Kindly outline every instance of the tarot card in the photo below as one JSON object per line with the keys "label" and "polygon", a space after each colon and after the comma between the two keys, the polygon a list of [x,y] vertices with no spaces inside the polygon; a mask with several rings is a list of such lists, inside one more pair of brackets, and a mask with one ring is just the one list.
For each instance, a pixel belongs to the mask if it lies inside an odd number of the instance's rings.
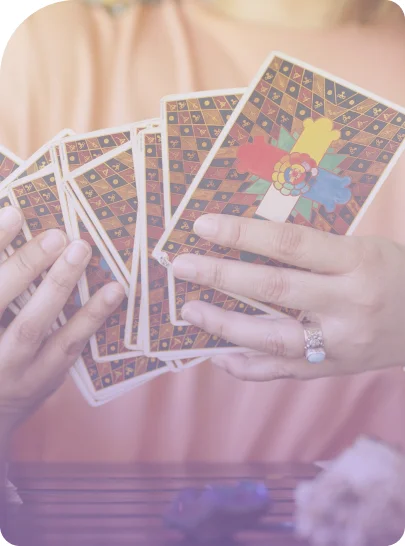
{"label": "tarot card", "polygon": [[[212,212],[243,217],[253,217],[303,225],[341,235],[352,233],[404,149],[405,123],[405,110],[353,85],[280,53],[273,53],[263,66],[233,113],[193,181],[154,252],[154,256],[169,267],[176,255],[188,252],[265,264],[280,265],[261,257],[208,243],[193,234],[193,223],[201,215]],[[276,309],[293,316],[299,316],[299,311]]]}
{"label": "tarot card", "polygon": [[[130,296],[129,301],[132,305],[128,305],[125,333],[125,346],[129,348],[136,348],[138,343],[138,338],[142,339],[141,328],[146,326],[146,322],[142,319],[141,310],[142,292],[141,273],[139,269],[139,258],[137,264],[133,263],[130,287]],[[167,355],[161,355],[161,360],[166,361],[172,372],[178,372],[182,370],[193,366],[205,360],[205,358],[193,359],[178,359],[172,362]],[[137,177],[139,172],[142,176],[142,165],[140,170],[137,164],[139,156],[136,151],[136,147],[137,137],[143,129],[141,125],[137,124],[132,128],[131,135],[133,155],[135,159],[136,175]],[[140,209],[139,213],[140,215],[144,212]],[[137,259],[135,255],[134,261]]]}
{"label": "tarot card", "polygon": [[68,137],[63,139],[60,144],[61,148],[61,158],[63,174],[65,178],[69,178],[70,173],[80,168],[101,156],[125,144],[130,142],[131,136],[130,137],[131,128],[135,125],[142,129],[155,125],[161,120],[151,119],[139,123],[126,125],[119,127],[100,130]]}
{"label": "tarot card", "polygon": [[[164,122],[162,128],[163,177],[165,206],[165,221],[167,225],[212,147],[238,103],[245,89],[226,90],[212,91],[166,97],[162,99],[162,118]],[[189,301],[201,300],[207,301],[206,290],[201,286],[174,278],[169,268],[168,272],[169,290],[169,303],[171,322],[179,326],[188,324],[181,317],[182,307]],[[236,307],[241,303],[249,304],[248,300],[242,297],[237,299],[229,294],[227,298],[223,303],[227,308]],[[262,313],[268,311],[266,305],[263,310],[261,304],[257,303],[255,307]],[[220,298],[215,290],[212,295],[213,300]],[[226,194],[222,194],[218,199],[226,200]]]}
{"label": "tarot card", "polygon": [[[137,387],[154,379],[168,372],[169,368],[165,363],[156,359],[149,359],[143,356],[106,363],[96,363],[91,356],[90,343],[88,343],[85,348],[81,356],[71,371],[71,375],[75,383],[86,400],[92,406],[98,406],[109,402]],[[72,308],[76,313],[77,308],[74,304]]]}
{"label": "tarot card", "polygon": [[[13,306],[14,312],[18,306],[20,310],[26,303],[30,297],[30,291],[27,290],[22,294],[14,301],[15,307]],[[12,206],[12,204],[9,196],[3,194],[0,198],[0,209],[8,206]],[[0,258],[2,264],[8,258],[10,254],[13,250],[11,244],[6,250],[1,253]],[[16,244],[20,246],[26,241],[25,236],[21,230],[18,236]]]}
{"label": "tarot card", "polygon": [[72,174],[67,183],[80,202],[87,215],[91,220],[127,281],[130,280],[133,252],[138,253],[138,238],[136,234],[136,229],[138,209],[137,194],[135,182],[135,171],[131,143],[115,149],[77,170]]}
{"label": "tarot card", "polygon": [[[8,191],[13,185],[18,184],[18,181],[27,176],[33,175],[48,167],[53,161],[52,150],[58,140],[66,136],[74,134],[70,129],[64,129],[36,152],[27,160],[21,163],[21,165],[17,168],[4,180],[2,185],[3,191],[0,190],[0,206],[5,206],[9,201]],[[28,290],[17,299],[17,303],[21,307],[29,300],[30,296],[36,289],[36,285],[34,282]],[[22,230],[14,242],[16,246],[20,247],[27,242],[24,234]],[[7,256],[11,254],[17,249],[10,245],[6,251]],[[54,152],[59,161],[59,152],[57,146]],[[55,169],[54,177],[57,173],[57,169]],[[58,165],[55,162],[55,167]]]}
{"label": "tarot card", "polygon": [[[171,370],[172,364],[161,361],[156,358],[149,358],[144,355],[128,358],[122,358],[108,362],[96,362],[92,356],[91,346],[89,342],[74,367],[72,375],[82,393],[91,405],[98,405],[109,401]],[[65,315],[67,320],[73,316],[82,306],[78,292],[71,297],[64,310]]]}
{"label": "tarot card", "polygon": [[[98,166],[97,159],[108,153],[130,141],[130,132],[132,128],[144,129],[150,126],[154,126],[161,121],[158,119],[152,119],[119,127],[100,130],[68,137],[59,142],[63,177],[67,181],[71,179],[74,172],[87,164],[89,168],[96,161],[95,165]],[[109,263],[115,260],[111,253],[109,255]],[[83,207],[80,208],[83,212]]]}
{"label": "tarot card", "polygon": [[[125,383],[125,388],[129,385],[133,386],[146,380],[166,372],[170,369],[167,364],[156,359],[149,359],[144,356],[119,360],[107,363],[96,363],[92,357],[89,343],[75,367],[76,372],[83,379],[79,386],[83,391],[84,385],[89,395],[87,399],[99,401],[115,396],[116,392],[120,390],[121,383]],[[24,227],[25,241],[48,229],[54,228],[65,229],[55,174],[59,168],[51,163],[45,170],[21,179],[18,184],[10,188],[10,201],[21,208],[26,220]],[[60,317],[60,321],[62,325],[82,306],[76,289]],[[12,244],[14,248],[20,247],[20,243],[15,240]],[[99,391],[103,393],[108,389],[109,395],[105,396],[98,395]],[[66,227],[71,226],[68,222]]]}
{"label": "tarot card", "polygon": [[[22,209],[27,222],[24,231],[25,239],[28,240],[46,229],[57,228],[67,230],[69,221],[65,222],[67,215],[67,207],[63,190],[58,184],[58,166],[53,164],[48,167],[47,171],[41,171],[44,175],[38,178],[38,173],[20,180],[20,184],[11,188],[11,199]],[[123,352],[127,353],[119,336],[120,330],[112,327],[112,320],[107,324],[104,334],[98,331],[98,343],[93,338],[92,345],[95,359],[107,360],[115,360],[123,356]],[[94,284],[96,278],[95,267],[104,267],[104,282],[107,276],[113,277],[114,263],[110,268],[93,240],[97,236],[93,231],[93,238],[86,229],[87,237],[92,244],[94,252],[93,260],[92,267],[87,270],[88,278],[92,278]],[[82,283],[82,290],[89,289],[91,294],[100,287],[100,278],[91,291],[83,279]],[[115,278],[120,279],[121,275],[117,267],[115,267]],[[98,239],[99,248],[103,248],[102,240]],[[125,324],[125,315],[119,319]],[[20,244],[18,238],[12,244]],[[111,337],[115,335],[115,344]],[[117,314],[113,317],[117,321]],[[135,356],[132,352],[130,356]]]}
{"label": "tarot card", "polygon": [[[4,180],[14,172],[19,166],[23,161],[6,148],[0,145],[0,187],[2,189]],[[11,303],[8,307],[13,314],[17,315],[20,310],[21,302],[17,300]],[[5,196],[0,198],[0,209],[11,204],[8,197]],[[0,263],[3,263],[7,258],[7,253],[3,251],[0,255]]]}
{"label": "tarot card", "polygon": [[[80,238],[86,240],[92,248],[92,259],[78,285],[82,304],[86,303],[103,285],[112,281],[118,281],[125,287],[126,282],[117,266],[113,267],[106,261],[104,257],[106,250],[103,242],[96,232],[92,231],[90,226],[85,224],[75,210],[76,216],[71,215],[72,231],[74,238]],[[124,345],[124,334],[127,312],[128,298],[126,298],[119,308],[114,312],[90,341],[93,358],[97,362],[113,361],[142,355],[140,344],[137,351],[128,350]],[[71,208],[75,205],[71,203]]]}
{"label": "tarot card", "polygon": [[[212,336],[193,326],[176,326],[170,323],[168,292],[168,283],[165,268],[151,257],[152,250],[164,231],[164,203],[161,156],[161,133],[157,130],[145,130],[138,137],[140,166],[144,172],[143,176],[137,176],[138,194],[140,206],[142,223],[141,230],[141,272],[142,290],[141,315],[147,326],[141,326],[145,353],[158,358],[196,358],[212,356],[216,354],[244,351],[215,336]],[[218,300],[212,300],[211,295],[213,291],[207,288],[208,301],[225,308],[223,302],[227,300],[227,296],[218,292]],[[254,308],[248,309],[246,305],[242,312],[255,314]],[[130,289],[129,308],[131,305],[131,298],[132,294]],[[143,168],[140,164],[143,157]]]}
{"label": "tarot card", "polygon": [[[93,405],[107,402],[158,376],[176,368],[173,362],[164,363],[154,358],[145,358],[143,353],[128,351],[123,345],[123,317],[125,317],[126,303],[107,320],[105,324],[90,341],[74,369],[73,376],[82,392]],[[65,309],[65,317],[70,318],[78,311],[91,295],[107,282],[118,280],[121,284],[123,279],[119,269],[106,262],[102,263],[103,243],[96,232],[92,232],[92,225],[82,221],[83,213],[79,203],[68,193],[67,201],[71,219],[69,238],[74,239],[81,238],[87,240],[93,249],[93,257],[86,271],[86,278],[89,279],[95,268],[97,275],[97,282],[88,282],[88,292],[81,291],[79,282],[79,290],[73,293]],[[101,264],[100,268],[105,272],[104,278],[100,279],[100,272],[95,267]],[[94,359],[94,354],[101,356]]]}
{"label": "tarot card", "polygon": [[51,150],[59,140],[67,136],[75,134],[71,129],[64,129],[51,140],[34,153],[30,158],[25,161],[4,180],[4,184],[9,187],[16,183],[20,179],[34,174],[45,168],[52,163]]}
{"label": "tarot card", "polygon": [[[58,166],[50,163],[50,165],[38,172],[26,177],[19,179],[12,184],[9,190],[9,199],[12,205],[19,207],[23,213],[25,219],[25,223],[20,233],[12,242],[8,250],[9,254],[19,249],[28,241],[48,229],[61,229],[65,231],[65,226],[58,189],[56,181]],[[42,282],[43,276],[42,274],[31,286],[30,290],[31,294],[35,291],[36,287]],[[26,303],[30,296],[29,294],[24,297]]]}
{"label": "tarot card", "polygon": [[4,187],[3,186],[3,182],[22,164],[22,160],[13,153],[3,146],[0,145],[0,188]]}

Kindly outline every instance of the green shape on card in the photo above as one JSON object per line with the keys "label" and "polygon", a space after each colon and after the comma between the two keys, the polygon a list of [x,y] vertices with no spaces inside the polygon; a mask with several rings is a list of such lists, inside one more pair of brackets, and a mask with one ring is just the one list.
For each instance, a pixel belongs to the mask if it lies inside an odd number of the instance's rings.
{"label": "green shape on card", "polygon": [[283,127],[281,127],[278,142],[278,147],[283,150],[287,152],[290,152],[294,146],[296,142],[296,141],[292,135]]}
{"label": "green shape on card", "polygon": [[307,219],[309,222],[311,218],[312,206],[313,203],[312,200],[302,197],[300,198],[299,198],[294,208],[294,209],[306,219]]}
{"label": "green shape on card", "polygon": [[259,179],[247,189],[245,193],[261,195],[265,195],[271,186],[271,183],[266,180],[262,179]]}
{"label": "green shape on card", "polygon": [[347,156],[346,155],[332,154],[326,154],[322,159],[319,165],[319,167],[326,170],[333,171],[345,160]]}

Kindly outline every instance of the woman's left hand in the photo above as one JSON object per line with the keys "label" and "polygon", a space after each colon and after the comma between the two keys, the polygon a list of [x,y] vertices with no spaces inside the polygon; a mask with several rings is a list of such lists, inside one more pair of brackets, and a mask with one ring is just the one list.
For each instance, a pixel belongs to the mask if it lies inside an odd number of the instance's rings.
{"label": "woman's left hand", "polygon": [[300,269],[267,266],[187,254],[179,257],[173,262],[173,273],[178,278],[268,303],[316,314],[323,332],[327,360],[319,364],[310,364],[305,358],[304,327],[298,320],[286,317],[269,320],[226,311],[199,301],[186,304],[183,309],[183,319],[240,347],[255,350],[256,354],[229,354],[214,358],[213,362],[235,376],[243,380],[262,381],[284,378],[306,379],[356,373],[383,368],[405,365],[405,248],[389,240],[371,237],[342,237],[300,226],[218,215],[208,215],[200,218],[195,224],[195,231],[200,237],[220,245],[262,255]]}

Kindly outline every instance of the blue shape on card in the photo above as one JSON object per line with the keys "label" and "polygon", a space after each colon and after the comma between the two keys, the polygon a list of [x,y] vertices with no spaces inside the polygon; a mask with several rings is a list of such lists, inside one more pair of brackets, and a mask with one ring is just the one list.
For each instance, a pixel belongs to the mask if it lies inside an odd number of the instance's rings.
{"label": "blue shape on card", "polygon": [[348,203],[352,195],[349,187],[351,183],[351,178],[347,176],[345,177],[341,177],[328,171],[321,169],[317,177],[312,181],[310,190],[304,194],[305,198],[310,199],[324,206],[328,213],[334,212],[336,205],[344,204]]}

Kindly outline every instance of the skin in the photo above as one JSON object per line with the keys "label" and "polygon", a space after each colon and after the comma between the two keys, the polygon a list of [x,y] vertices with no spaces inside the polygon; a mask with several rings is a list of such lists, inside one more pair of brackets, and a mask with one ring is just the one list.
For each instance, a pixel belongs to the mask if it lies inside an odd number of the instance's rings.
{"label": "skin", "polygon": [[[28,243],[0,265],[0,311],[2,328],[0,338],[0,460],[4,457],[9,438],[14,429],[63,383],[70,368],[75,362],[89,339],[124,299],[124,289],[117,283],[108,284],[98,291],[94,296],[67,324],[50,335],[53,326],[89,261],[91,256],[91,247],[85,241],[76,241],[69,244],[64,233],[58,230],[48,230]],[[0,210],[0,255],[20,231],[24,219],[20,210],[11,207]],[[6,307],[17,297],[24,292],[35,279],[45,271],[49,271],[45,279],[27,304],[11,322],[7,318]]]}
{"label": "skin", "polygon": [[203,302],[190,302],[183,307],[183,319],[208,332],[256,352],[215,358],[213,363],[239,379],[253,381],[268,381],[280,378],[312,379],[321,377],[354,374],[371,370],[405,365],[405,339],[403,333],[405,298],[405,247],[386,239],[371,237],[342,237],[299,226],[217,215],[206,215],[196,221],[194,228],[197,235],[219,245],[259,254],[305,270],[266,266],[193,255],[182,255],[173,262],[173,273],[178,278],[268,303],[309,312],[322,327],[327,359],[319,364],[309,364],[305,358],[303,324],[297,320],[290,318],[267,320],[225,311]]}

